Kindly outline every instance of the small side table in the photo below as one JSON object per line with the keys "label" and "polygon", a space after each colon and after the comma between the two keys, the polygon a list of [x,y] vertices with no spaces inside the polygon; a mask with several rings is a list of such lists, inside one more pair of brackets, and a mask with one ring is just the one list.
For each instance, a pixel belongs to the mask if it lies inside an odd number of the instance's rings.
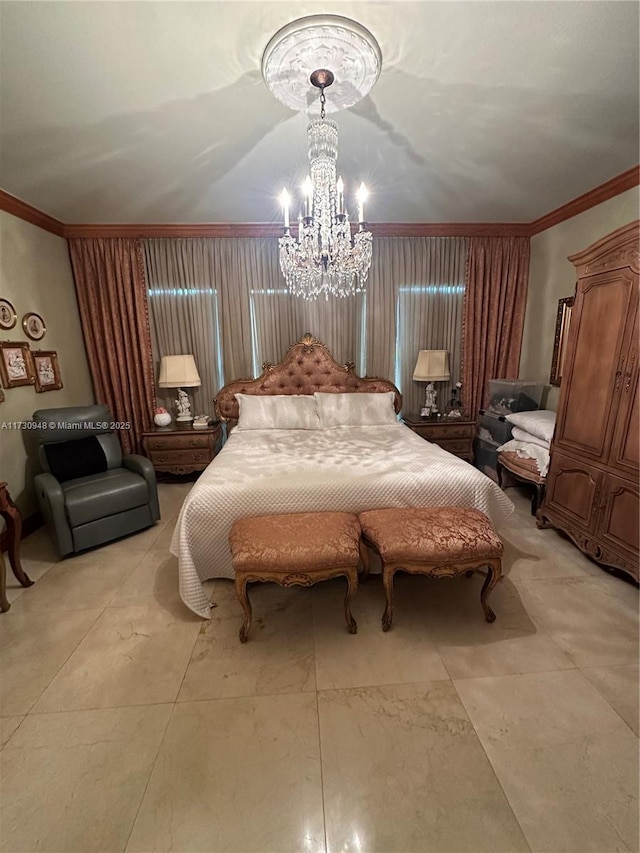
{"label": "small side table", "polygon": [[473,440],[476,428],[476,421],[463,413],[460,418],[434,417],[422,418],[417,414],[402,414],[402,420],[406,426],[426,440],[436,444],[455,455],[473,463]]}
{"label": "small side table", "polygon": [[145,453],[152,463],[156,471],[180,475],[203,471],[213,459],[221,447],[222,439],[222,427],[220,423],[209,427],[198,429],[191,428],[175,429],[171,427],[158,427],[151,431],[143,433],[143,446]]}
{"label": "small side table", "polygon": [[[30,587],[33,583],[23,570],[20,562],[19,549],[21,536],[22,520],[19,511],[13,502],[9,494],[6,482],[0,482],[0,514],[6,522],[8,541],[8,554],[11,567],[16,578],[23,587]],[[9,611],[10,605],[6,597],[6,566],[0,552],[0,612]]]}

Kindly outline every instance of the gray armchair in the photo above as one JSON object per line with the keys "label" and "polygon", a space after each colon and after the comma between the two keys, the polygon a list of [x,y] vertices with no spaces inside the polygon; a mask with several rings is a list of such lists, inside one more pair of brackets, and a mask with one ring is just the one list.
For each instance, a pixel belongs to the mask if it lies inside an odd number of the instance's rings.
{"label": "gray armchair", "polygon": [[33,415],[33,421],[42,425],[33,429],[32,433],[37,443],[39,460],[44,472],[37,475],[34,480],[38,502],[49,531],[63,557],[107,542],[153,525],[160,517],[155,471],[150,461],[141,455],[123,455],[117,436],[109,428],[114,418],[106,405],[87,406],[37,410]]}

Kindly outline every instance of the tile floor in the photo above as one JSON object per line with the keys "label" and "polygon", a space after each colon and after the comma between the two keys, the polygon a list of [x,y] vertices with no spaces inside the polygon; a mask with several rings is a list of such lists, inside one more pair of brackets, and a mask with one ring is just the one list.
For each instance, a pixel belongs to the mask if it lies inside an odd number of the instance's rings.
{"label": "tile floor", "polygon": [[490,600],[498,618],[492,626],[484,622],[479,602],[480,577],[440,581],[398,576],[394,628],[386,635],[379,629],[384,595],[376,577],[361,587],[353,607],[360,633],[349,636],[343,624],[341,579],[306,590],[257,585],[252,592],[254,623],[248,644],[237,641],[241,612],[230,581],[209,581],[215,618],[204,624],[181,604],[177,592],[176,561],[167,550],[176,515],[189,485],[160,486],[163,521],[152,530],[60,563],[43,530],[23,542],[23,565],[37,583],[25,591],[10,584],[11,611],[0,616],[0,849],[5,853],[100,851],[206,853],[520,853],[609,853],[638,850],[638,595],[636,587],[602,571],[553,530],[536,531],[525,494],[510,489],[517,510],[503,530],[506,575]]}

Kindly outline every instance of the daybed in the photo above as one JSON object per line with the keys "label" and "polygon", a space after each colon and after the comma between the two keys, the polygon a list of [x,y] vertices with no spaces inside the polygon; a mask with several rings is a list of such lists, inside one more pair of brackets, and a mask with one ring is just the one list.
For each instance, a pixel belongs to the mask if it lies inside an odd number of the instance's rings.
{"label": "daybed", "polygon": [[[187,606],[205,619],[210,617],[209,601],[201,584],[205,579],[234,576],[227,536],[234,521],[241,517],[296,512],[334,511],[358,513],[369,509],[410,506],[458,506],[478,508],[498,527],[511,513],[514,507],[498,486],[465,461],[424,440],[397,420],[402,398],[396,387],[387,380],[358,377],[351,365],[338,365],[325,346],[308,334],[290,348],[280,365],[264,364],[264,371],[258,379],[233,381],[221,389],[215,402],[216,414],[231,427],[238,423],[239,402],[253,396],[270,397],[277,394],[284,408],[287,397],[315,397],[323,411],[322,421],[304,422],[304,428],[285,428],[293,424],[275,414],[253,423],[264,428],[245,429],[242,422],[232,430],[224,447],[198,480],[184,502],[172,540],[171,552],[179,558],[180,595]],[[367,421],[367,406],[344,408],[345,401],[355,402],[362,393],[386,395],[389,414],[379,418],[380,407],[372,407],[372,419]],[[309,399],[303,408],[316,410]]]}

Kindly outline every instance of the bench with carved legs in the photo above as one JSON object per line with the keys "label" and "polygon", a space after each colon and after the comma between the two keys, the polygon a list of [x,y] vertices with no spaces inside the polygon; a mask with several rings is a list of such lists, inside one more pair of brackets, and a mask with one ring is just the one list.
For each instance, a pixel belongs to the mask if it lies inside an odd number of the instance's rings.
{"label": "bench with carved legs", "polygon": [[228,536],[235,576],[235,589],[244,612],[244,620],[239,633],[241,642],[247,641],[252,619],[252,610],[247,591],[247,584],[253,582],[274,582],[284,587],[295,585],[310,586],[320,581],[344,575],[347,579],[347,589],[344,604],[344,613],[349,632],[353,634],[357,633],[357,625],[351,613],[350,602],[358,587],[357,569],[360,558],[360,526],[356,514],[340,512],[308,512],[300,513],[248,517],[236,520]]}
{"label": "bench with carved legs", "polygon": [[[427,507],[423,508],[393,508],[367,511],[358,515],[364,541],[380,554],[382,565],[382,577],[387,604],[382,619],[383,631],[389,631],[393,620],[393,581],[395,573],[399,571],[439,578],[445,578],[486,568],[488,573],[481,591],[481,603],[487,622],[493,622],[496,617],[488,603],[488,596],[502,575],[501,561],[503,545],[486,516],[478,510],[461,507]],[[365,561],[365,578],[369,562]]]}

